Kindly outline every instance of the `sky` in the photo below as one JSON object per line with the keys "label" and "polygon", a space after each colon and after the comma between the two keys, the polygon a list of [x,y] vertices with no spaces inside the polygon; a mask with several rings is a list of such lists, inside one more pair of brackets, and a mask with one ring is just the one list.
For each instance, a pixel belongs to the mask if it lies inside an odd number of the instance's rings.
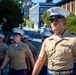
{"label": "sky", "polygon": [[[32,0],[32,2],[36,3],[41,2],[45,2],[47,0]],[[53,0],[54,4],[55,3],[59,1],[62,1],[60,0]]]}

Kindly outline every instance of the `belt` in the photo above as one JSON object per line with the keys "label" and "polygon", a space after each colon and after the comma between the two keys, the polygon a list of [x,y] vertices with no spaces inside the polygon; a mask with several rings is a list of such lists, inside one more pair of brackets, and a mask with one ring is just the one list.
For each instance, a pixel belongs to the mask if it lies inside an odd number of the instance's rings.
{"label": "belt", "polygon": [[56,70],[58,71],[52,70],[48,70],[49,73],[55,75],[61,75],[68,74],[72,74],[73,72],[73,70],[64,70],[66,71],[60,70]]}

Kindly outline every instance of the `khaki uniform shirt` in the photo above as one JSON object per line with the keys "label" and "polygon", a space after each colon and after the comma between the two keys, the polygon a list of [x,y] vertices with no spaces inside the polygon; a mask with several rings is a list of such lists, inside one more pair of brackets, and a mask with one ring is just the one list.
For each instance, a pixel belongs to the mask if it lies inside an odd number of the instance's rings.
{"label": "khaki uniform shirt", "polygon": [[6,54],[6,52],[8,48],[8,46],[4,43],[0,43],[0,60],[4,59]]}
{"label": "khaki uniform shirt", "polygon": [[19,44],[18,45],[16,48],[16,44],[13,44],[8,47],[8,49],[7,56],[10,57],[11,63],[11,68],[13,68],[17,70],[23,69],[27,68],[27,65],[25,60],[27,55],[28,57],[32,56],[32,52],[31,51],[27,45],[24,43],[22,42]]}
{"label": "khaki uniform shirt", "polygon": [[65,31],[61,38],[60,38],[58,41],[54,35],[49,37],[46,39],[45,40],[42,45],[41,51],[40,52],[39,57],[42,57],[47,56],[48,62],[48,69],[55,70],[65,70],[72,69],[73,68],[73,64],[75,60],[76,56],[76,37],[75,37],[71,34]]}

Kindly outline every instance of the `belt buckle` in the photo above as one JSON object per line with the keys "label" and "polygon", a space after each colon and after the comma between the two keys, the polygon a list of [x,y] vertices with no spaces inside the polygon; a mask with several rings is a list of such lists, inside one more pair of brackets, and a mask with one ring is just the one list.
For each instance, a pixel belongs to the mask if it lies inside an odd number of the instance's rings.
{"label": "belt buckle", "polygon": [[56,72],[54,72],[54,75],[60,75]]}

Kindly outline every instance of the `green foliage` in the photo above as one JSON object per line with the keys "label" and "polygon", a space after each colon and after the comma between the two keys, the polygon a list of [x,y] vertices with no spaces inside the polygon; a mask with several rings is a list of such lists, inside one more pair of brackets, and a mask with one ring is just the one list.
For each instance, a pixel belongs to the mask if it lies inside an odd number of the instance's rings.
{"label": "green foliage", "polygon": [[76,34],[76,25],[71,25],[73,26],[66,26],[66,30],[71,33]]}
{"label": "green foliage", "polygon": [[69,16],[71,17],[74,17],[76,15],[72,12],[71,11]]}
{"label": "green foliage", "polygon": [[13,27],[18,27],[20,20],[20,12],[21,14],[20,9],[20,5],[13,0],[1,0],[0,3],[0,20],[4,18],[6,18],[6,22],[3,26],[2,28],[4,32],[6,32],[11,31]]}
{"label": "green foliage", "polygon": [[26,18],[25,22],[26,20],[26,26],[28,27],[29,26],[29,22]]}
{"label": "green foliage", "polygon": [[29,23],[31,24],[30,27],[33,28],[34,28],[34,23]]}
{"label": "green foliage", "polygon": [[24,26],[26,26],[26,19],[23,23]]}
{"label": "green foliage", "polygon": [[26,19],[29,20],[29,15],[28,16],[27,14]]}
{"label": "green foliage", "polygon": [[34,28],[34,23],[29,22],[29,21],[30,20],[26,19],[23,24],[25,26],[29,27],[30,28]]}
{"label": "green foliage", "polygon": [[71,33],[76,34],[76,15],[75,17],[74,13],[70,13],[70,16],[66,19],[67,25],[66,26],[66,30],[70,32]]}
{"label": "green foliage", "polygon": [[46,27],[50,27],[50,23],[49,18],[50,18],[47,13],[48,12],[44,11],[42,17],[44,24],[46,23]]}
{"label": "green foliage", "polygon": [[76,20],[75,22],[75,17],[69,17],[65,20],[67,21],[67,25],[71,25],[70,26],[75,24]]}
{"label": "green foliage", "polygon": [[47,13],[48,12],[44,11],[42,17],[44,23],[46,23],[46,19]]}

